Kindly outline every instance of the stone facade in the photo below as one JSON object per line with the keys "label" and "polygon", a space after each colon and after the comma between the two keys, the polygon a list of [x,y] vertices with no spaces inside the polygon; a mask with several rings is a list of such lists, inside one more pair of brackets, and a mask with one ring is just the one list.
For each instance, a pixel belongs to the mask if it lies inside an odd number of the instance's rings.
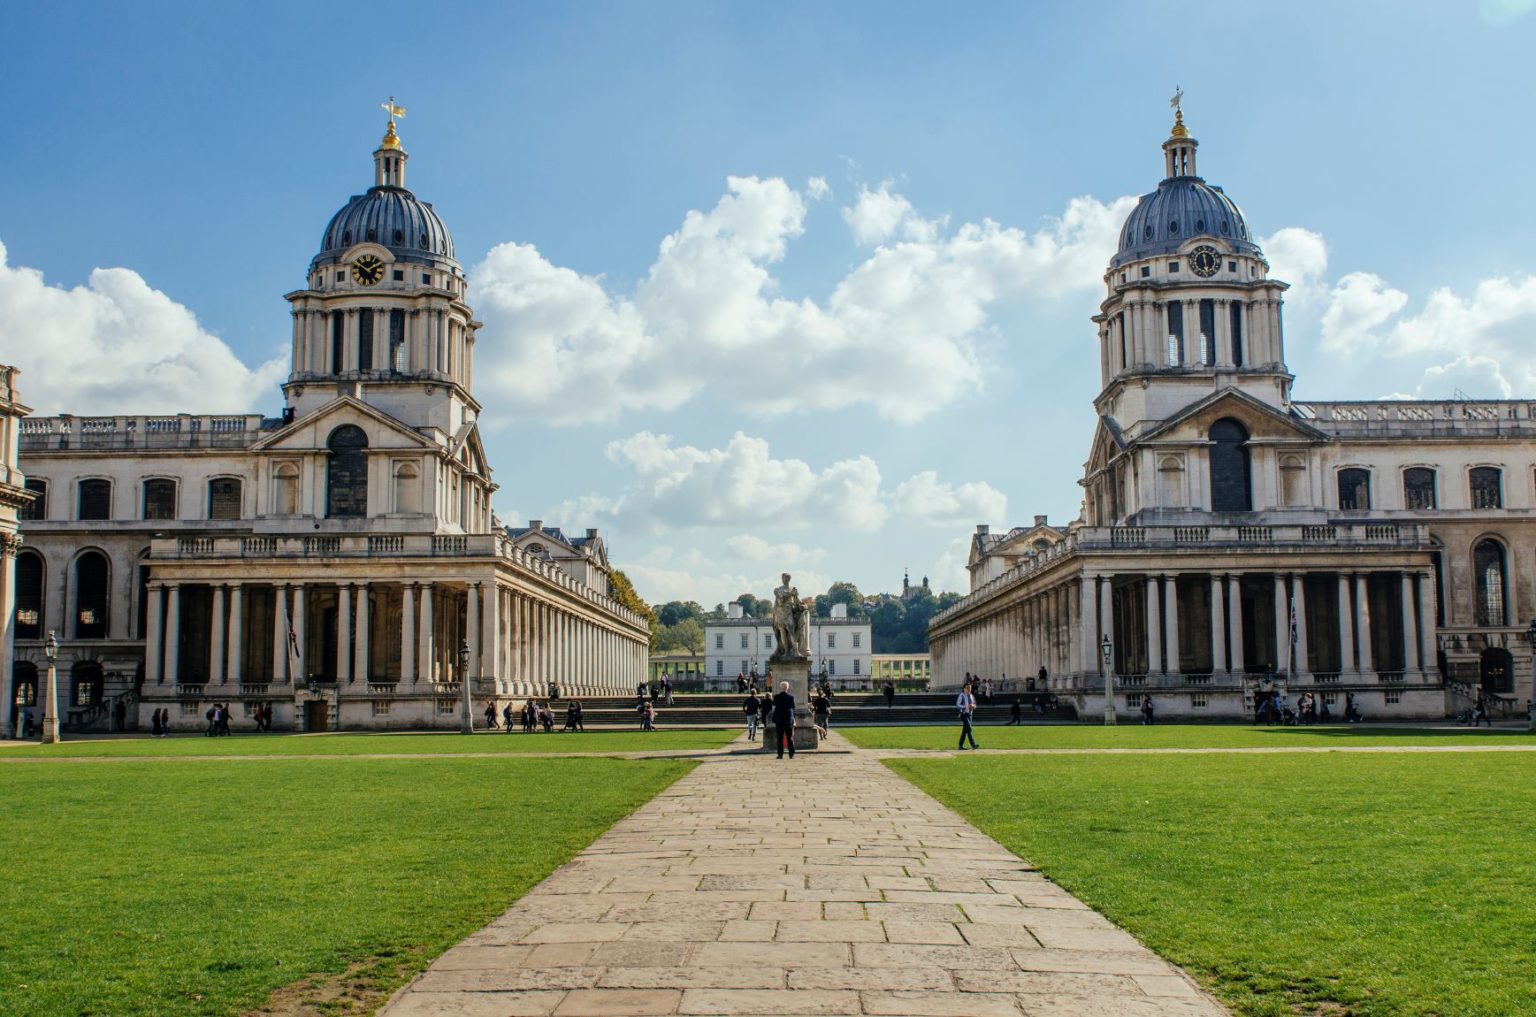
{"label": "stone facade", "polygon": [[1099,418],[1083,476],[1083,516],[1063,529],[1044,534],[1042,517],[999,540],[980,527],[971,548],[972,592],[930,625],[936,685],[953,687],[965,672],[1032,676],[1046,667],[1050,688],[1087,718],[1103,715],[1105,640],[1113,668],[1117,710],[1135,710],[1144,695],[1155,695],[1159,716],[1195,719],[1246,717],[1260,694],[1313,692],[1339,718],[1350,693],[1363,713],[1380,719],[1445,717],[1482,691],[1499,715],[1522,715],[1532,695],[1532,647],[1526,624],[1536,606],[1536,400],[1297,402],[1284,360],[1281,293],[1236,204],[1195,175],[1195,147],[1180,118],[1164,147],[1166,178],[1132,213],[1105,278],[1108,294],[1096,316],[1103,387],[1095,402]]}
{"label": "stone facade", "polygon": [[472,386],[477,328],[450,238],[433,210],[404,188],[406,156],[392,125],[375,156],[375,186],[337,212],[307,273],[307,288],[287,295],[293,315],[292,362],[280,415],[57,416],[22,420],[18,447],[34,500],[23,513],[11,702],[34,689],[48,631],[59,634],[62,709],[72,727],[103,729],[120,701],[142,728],[154,710],[168,709],[174,727],[198,728],[210,703],[230,702],[237,721],[261,704],[273,710],[276,727],[294,729],[459,727],[467,678],[476,716],[491,697],[626,692],[645,676],[647,623],[609,597],[607,555],[597,532],[529,547],[526,531],[506,529],[492,512],[493,483]]}
{"label": "stone facade", "polygon": [[[0,688],[13,691],[12,663],[14,655],[15,618],[15,564],[21,545],[19,530],[19,514],[29,506],[34,496],[26,489],[25,480],[19,466],[19,423],[31,410],[20,401],[17,385],[18,369],[0,364]],[[11,697],[3,727],[4,734],[15,734],[15,723],[22,709],[36,704],[40,689],[36,681]]]}
{"label": "stone facade", "polygon": [[[729,617],[723,620],[705,622],[705,674],[710,679],[733,678],[738,674],[750,674],[754,669],[760,674],[773,668],[768,661],[774,651],[774,632],[770,619],[743,616],[740,604],[732,602],[728,607]],[[848,619],[845,604],[834,604],[831,617],[811,617],[810,622],[810,666],[813,674],[826,673],[831,679],[866,678],[871,674],[872,627],[868,619]]]}

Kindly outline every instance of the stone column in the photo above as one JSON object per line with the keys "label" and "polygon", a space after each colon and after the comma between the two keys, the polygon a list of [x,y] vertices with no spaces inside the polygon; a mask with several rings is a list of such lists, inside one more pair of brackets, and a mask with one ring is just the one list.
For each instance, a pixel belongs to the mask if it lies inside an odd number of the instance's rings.
{"label": "stone column", "polygon": [[[1113,576],[1104,576],[1100,578],[1099,593],[1099,638],[1094,642],[1101,645],[1103,636],[1107,635],[1112,642],[1116,639],[1115,632],[1113,608]],[[1098,645],[1094,645],[1094,659],[1097,664],[1101,659],[1098,652]],[[1031,675],[1027,669],[1020,675],[1026,679]]]}
{"label": "stone column", "polygon": [[1354,618],[1350,579],[1347,574],[1340,573],[1338,577],[1339,590],[1338,615],[1340,647],[1340,672],[1355,673],[1356,669],[1354,646]]}
{"label": "stone column", "polygon": [[436,681],[438,677],[435,670],[435,655],[434,586],[430,583],[423,583],[421,589],[420,616],[417,647],[418,657],[418,674],[421,680]]}
{"label": "stone column", "polygon": [[[1086,663],[1082,658],[1080,643],[1078,632],[1084,624],[1082,606],[1086,600],[1091,610],[1092,603],[1091,591],[1085,594],[1082,588],[1088,584],[1080,577],[1077,582],[1079,589],[1075,598],[1070,583],[1063,584],[1062,593],[1065,603],[1065,625],[1064,636],[1067,646],[1067,669],[1070,674],[1080,675],[1086,672]],[[989,677],[996,678],[995,660],[987,672]],[[992,627],[995,633],[995,619]]]}
{"label": "stone column", "polygon": [[1418,603],[1419,635],[1421,642],[1421,650],[1420,657],[1423,670],[1428,671],[1438,667],[1438,655],[1437,651],[1434,576],[1432,571],[1426,571],[1419,574],[1419,599]]}
{"label": "stone column", "polygon": [[405,583],[402,588],[401,657],[401,682],[414,682],[418,679],[415,637],[417,613],[415,602],[415,584]]}
{"label": "stone column", "polygon": [[1213,574],[1209,577],[1210,591],[1210,613],[1209,620],[1211,647],[1212,671],[1216,674],[1226,673],[1228,669],[1226,653],[1226,615],[1224,591],[1224,583],[1222,577]]}
{"label": "stone column", "polygon": [[1098,632],[1099,622],[1097,617],[1099,594],[1096,588],[1100,581],[1099,577],[1084,575],[1080,581],[1080,603],[1079,612],[1081,648],[1079,654],[1082,673],[1086,676],[1098,672],[1097,663],[1099,659],[1098,644]]}
{"label": "stone column", "polygon": [[1305,584],[1305,574],[1298,573],[1291,576],[1297,631],[1296,672],[1304,680],[1311,681],[1312,673],[1310,665],[1310,646],[1307,619]]}
{"label": "stone column", "polygon": [[306,585],[301,582],[293,585],[292,597],[293,601],[291,622],[295,645],[293,657],[293,680],[297,683],[303,683],[307,680],[308,666],[305,661],[305,653],[308,648],[306,640]]}
{"label": "stone column", "polygon": [[1288,676],[1296,670],[1292,658],[1289,627],[1289,604],[1287,592],[1286,578],[1283,574],[1275,573],[1273,577],[1275,602],[1274,619],[1276,638],[1276,670],[1277,674],[1284,670]]}
{"label": "stone column", "polygon": [[209,683],[223,684],[226,680],[224,661],[225,640],[224,589],[222,585],[215,584],[212,588],[211,621],[211,633],[209,647]]}
{"label": "stone column", "polygon": [[147,683],[159,684],[164,682],[163,656],[162,585],[156,581],[147,586],[146,595],[148,597],[145,639],[145,652],[146,656],[145,679]]}
{"label": "stone column", "polygon": [[168,584],[167,613],[164,660],[166,675],[172,683],[179,683],[179,635],[180,611],[179,584]]}
{"label": "stone column", "polygon": [[370,679],[371,621],[371,604],[369,583],[364,582],[357,584],[356,600],[356,620],[354,637],[355,645],[353,663],[353,680],[367,683]]}
{"label": "stone column", "polygon": [[1228,587],[1227,607],[1231,653],[1229,665],[1231,671],[1240,676],[1246,673],[1246,658],[1242,620],[1241,595],[1241,575],[1229,575],[1227,579]]}
{"label": "stone column", "polygon": [[1167,653],[1167,672],[1171,675],[1182,673],[1177,584],[1177,575],[1164,575],[1163,582],[1166,603],[1164,613]]}
{"label": "stone column", "polygon": [[1361,674],[1367,674],[1376,671],[1373,655],[1368,595],[1368,576],[1364,573],[1355,575],[1356,601],[1356,619],[1358,635],[1358,650]]}
{"label": "stone column", "polygon": [[1162,653],[1162,638],[1161,609],[1158,596],[1159,580],[1157,576],[1147,576],[1146,581],[1146,628],[1148,649],[1147,658],[1148,674],[1154,674],[1163,672]]}
{"label": "stone column", "polygon": [[1420,670],[1418,635],[1414,624],[1415,600],[1412,573],[1404,572],[1400,575],[1401,587],[1401,603],[1402,635],[1404,650],[1404,664],[1406,672],[1415,672]]}
{"label": "stone column", "polygon": [[273,617],[272,621],[273,651],[272,656],[273,682],[277,684],[287,683],[289,671],[289,653],[287,597],[287,588],[285,584],[278,583],[273,585]]}
{"label": "stone column", "polygon": [[243,681],[243,593],[241,584],[235,583],[230,585],[229,596],[229,617],[227,629],[227,681],[238,687]]}
{"label": "stone column", "polygon": [[490,586],[486,604],[486,626],[488,633],[485,643],[487,654],[485,669],[489,672],[489,676],[497,682],[497,691],[505,691],[505,676],[502,628],[501,621],[503,617],[502,604],[504,593],[493,581]]}
{"label": "stone column", "polygon": [[335,670],[338,683],[349,683],[353,681],[352,662],[352,618],[351,585],[343,583],[337,586],[336,626],[337,630]]}
{"label": "stone column", "polygon": [[465,637],[469,647],[468,672],[464,677],[479,677],[482,671],[481,664],[482,658],[480,644],[481,629],[480,620],[480,584],[471,582],[466,585],[466,618]]}

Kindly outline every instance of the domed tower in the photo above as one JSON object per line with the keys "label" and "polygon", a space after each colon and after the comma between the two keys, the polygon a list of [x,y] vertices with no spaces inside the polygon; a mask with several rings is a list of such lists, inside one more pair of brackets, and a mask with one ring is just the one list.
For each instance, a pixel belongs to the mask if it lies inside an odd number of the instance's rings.
{"label": "domed tower", "polygon": [[471,395],[475,333],[480,324],[465,301],[466,281],[449,232],[431,204],[420,200],[405,186],[408,157],[395,130],[395,118],[405,111],[389,102],[390,122],[374,154],[374,186],[352,198],[331,218],[308,272],[308,288],[287,294],[293,317],[292,368],[283,392],[294,415],[299,417],[343,395],[351,395],[414,427],[436,427],[449,435],[477,416],[480,408]]}
{"label": "domed tower", "polygon": [[1141,197],[1123,226],[1117,251],[1104,278],[1108,294],[1095,318],[1100,343],[1102,390],[1095,403],[1100,414],[1111,419],[1130,438],[1219,389],[1234,387],[1278,408],[1288,401],[1292,377],[1285,366],[1281,326],[1281,298],[1287,284],[1268,278],[1269,267],[1239,207],[1220,187],[1207,183],[1196,171],[1197,141],[1189,135],[1176,97],[1176,118],[1169,138],[1163,144],[1165,176],[1154,191]]}

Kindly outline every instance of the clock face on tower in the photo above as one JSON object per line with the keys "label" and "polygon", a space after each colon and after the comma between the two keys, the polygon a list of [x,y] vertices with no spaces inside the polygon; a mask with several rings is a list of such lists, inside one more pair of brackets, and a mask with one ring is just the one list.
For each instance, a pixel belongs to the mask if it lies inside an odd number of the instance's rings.
{"label": "clock face on tower", "polygon": [[1205,278],[1215,275],[1220,265],[1220,256],[1216,250],[1209,246],[1201,246],[1194,249],[1191,253],[1189,259],[1192,271],[1198,276]]}
{"label": "clock face on tower", "polygon": [[383,278],[384,270],[384,263],[374,255],[363,255],[353,263],[351,271],[353,280],[359,284],[369,286],[376,284]]}

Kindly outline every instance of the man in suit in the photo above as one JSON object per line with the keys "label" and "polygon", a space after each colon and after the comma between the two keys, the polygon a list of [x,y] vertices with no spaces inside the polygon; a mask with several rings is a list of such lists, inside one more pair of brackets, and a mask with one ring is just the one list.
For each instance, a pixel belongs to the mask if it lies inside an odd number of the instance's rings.
{"label": "man in suit", "polygon": [[962,726],[958,748],[964,750],[968,738],[972,750],[978,748],[972,729],[972,720],[976,704],[976,698],[972,691],[972,687],[968,682],[963,688],[956,701],[956,706]]}
{"label": "man in suit", "polygon": [[779,692],[773,696],[773,710],[772,717],[775,728],[777,758],[784,759],[785,747],[787,741],[789,757],[793,758],[795,754],[794,737],[795,698],[790,691],[789,682],[781,682]]}

